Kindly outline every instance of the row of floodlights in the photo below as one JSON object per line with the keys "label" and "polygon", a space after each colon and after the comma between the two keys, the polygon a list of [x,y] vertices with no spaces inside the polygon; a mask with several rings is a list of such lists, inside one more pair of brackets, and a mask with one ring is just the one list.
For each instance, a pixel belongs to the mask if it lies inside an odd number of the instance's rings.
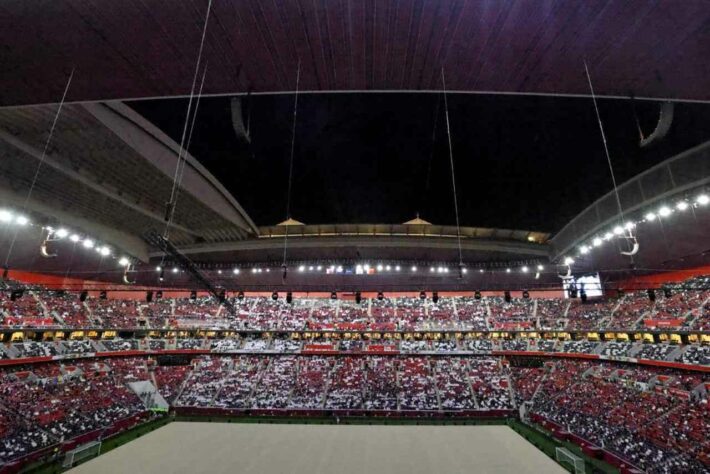
{"label": "row of floodlights", "polygon": [[[356,275],[369,275],[377,273],[398,272],[402,271],[401,265],[388,265],[380,264],[375,267],[371,267],[367,264],[356,266]],[[322,272],[325,267],[321,265],[300,265],[297,269],[298,273],[318,272]],[[450,268],[441,266],[433,266],[428,269],[429,273],[443,274],[447,274],[451,272]],[[520,273],[530,273],[533,269],[538,273],[544,270],[545,266],[538,264],[534,268],[525,265],[519,268]],[[342,265],[332,265],[326,269],[326,274],[342,274],[344,271]],[[272,269],[266,268],[253,267],[249,270],[251,274],[269,273]],[[234,275],[241,275],[242,269],[238,268],[233,268],[231,272]],[[155,270],[164,275],[165,269],[161,266],[156,266]],[[415,273],[419,271],[418,266],[410,266],[410,272]],[[170,271],[173,273],[180,273],[179,267],[172,267]],[[513,268],[505,268],[505,273],[513,273]],[[469,269],[463,268],[462,273],[467,274]],[[223,270],[218,268],[217,273],[223,275]],[[483,274],[486,270],[482,268],[477,270]],[[363,271],[358,271],[359,267]]]}
{"label": "row of floodlights", "polygon": [[[687,211],[692,208],[697,208],[707,206],[710,202],[710,196],[704,193],[699,195],[692,201],[684,199],[677,201],[674,206],[664,205],[655,210],[648,211],[643,218],[637,221],[629,221],[625,223],[596,236],[589,242],[580,246],[578,250],[579,256],[582,257],[590,253],[594,248],[602,246],[605,243],[615,238],[619,238],[630,232],[640,224],[658,221],[669,217],[675,213],[681,213]],[[573,257],[568,256],[563,259],[564,265],[572,265],[575,261]]]}

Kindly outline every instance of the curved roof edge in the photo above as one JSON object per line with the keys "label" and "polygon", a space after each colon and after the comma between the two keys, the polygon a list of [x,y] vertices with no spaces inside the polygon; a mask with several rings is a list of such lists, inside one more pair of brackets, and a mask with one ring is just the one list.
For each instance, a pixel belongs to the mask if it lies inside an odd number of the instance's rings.
{"label": "curved roof edge", "polygon": [[[173,177],[177,158],[180,152],[180,145],[174,141],[158,128],[122,102],[82,104],[84,108],[126,143],[167,176]],[[259,230],[250,217],[238,202],[215,177],[188,152],[183,154],[187,166],[181,184],[182,189],[249,234],[258,235]]]}
{"label": "curved roof edge", "polygon": [[[618,187],[619,198],[624,217],[643,209],[656,201],[710,184],[710,140],[667,159],[630,179]],[[566,254],[580,243],[587,240],[602,229],[617,224],[623,220],[620,214],[615,191],[611,190],[581,212],[551,238],[553,261]]]}

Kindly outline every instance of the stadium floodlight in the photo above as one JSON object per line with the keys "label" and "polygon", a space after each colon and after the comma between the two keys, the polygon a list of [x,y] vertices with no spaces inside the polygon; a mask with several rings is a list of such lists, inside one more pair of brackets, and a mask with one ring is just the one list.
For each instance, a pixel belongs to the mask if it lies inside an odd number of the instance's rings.
{"label": "stadium floodlight", "polygon": [[177,267],[173,267],[172,269],[172,273],[178,273],[178,271],[179,271]]}
{"label": "stadium floodlight", "polygon": [[648,212],[645,216],[645,220],[647,221],[651,221],[655,220],[656,216],[656,214],[652,212]]}
{"label": "stadium floodlight", "polygon": [[537,265],[537,270],[540,271],[544,270],[544,266],[542,265]]}
{"label": "stadium floodlight", "polygon": [[302,273],[303,272],[305,271],[306,267],[303,265],[302,265],[298,267],[298,271]]}
{"label": "stadium floodlight", "polygon": [[468,272],[467,268],[462,268],[462,272],[463,274],[467,274]]}
{"label": "stadium floodlight", "polygon": [[613,230],[613,234],[618,235],[624,234],[623,233],[623,228],[620,226],[615,226]]}
{"label": "stadium floodlight", "polygon": [[234,268],[233,270],[233,274],[235,274],[236,275],[240,273],[240,269],[238,268]]}
{"label": "stadium floodlight", "polygon": [[437,270],[438,273],[442,273],[444,272],[444,268],[442,267],[438,267]]}
{"label": "stadium floodlight", "polygon": [[83,240],[82,244],[85,248],[90,249],[94,247],[94,244],[93,240],[87,238]]}
{"label": "stadium floodlight", "polygon": [[69,233],[67,229],[63,228],[59,228],[54,234],[57,238],[61,239],[67,237]]}
{"label": "stadium floodlight", "polygon": [[630,230],[634,228],[635,227],[635,223],[629,221],[624,224],[624,227],[626,230]]}
{"label": "stadium floodlight", "polygon": [[103,256],[107,256],[111,254],[110,248],[106,246],[102,246],[99,250],[100,254]]}
{"label": "stadium floodlight", "polygon": [[401,268],[398,264],[395,268],[395,271],[399,272],[400,270],[401,272]]}
{"label": "stadium floodlight", "polygon": [[676,208],[680,211],[684,211],[688,209],[689,205],[686,201],[680,201],[676,204]]}
{"label": "stadium floodlight", "polygon": [[336,269],[336,273],[342,273],[343,271],[343,267],[339,265]]}
{"label": "stadium floodlight", "polygon": [[121,257],[119,260],[119,265],[124,266],[124,267],[129,265],[130,264],[130,260],[126,257]]}
{"label": "stadium floodlight", "polygon": [[449,272],[449,268],[448,267],[444,267],[443,270],[444,273],[448,273]]}
{"label": "stadium floodlight", "polygon": [[564,262],[565,265],[570,265],[574,264],[574,259],[570,257],[565,257]]}
{"label": "stadium floodlight", "polygon": [[320,265],[317,266],[317,271],[322,271],[322,268],[324,268]]}
{"label": "stadium floodlight", "polygon": [[391,266],[389,265],[387,265],[385,269],[387,270],[385,271],[391,271]]}
{"label": "stadium floodlight", "polygon": [[430,267],[430,272],[432,273],[436,271],[437,270],[433,267]]}
{"label": "stadium floodlight", "polygon": [[510,273],[511,271],[511,269],[510,268],[506,268],[506,273]]}
{"label": "stadium floodlight", "polygon": [[709,202],[710,204],[710,197],[706,194],[702,194],[697,197],[697,203],[700,205],[707,205]]}
{"label": "stadium floodlight", "polygon": [[613,233],[609,232],[608,232],[604,235],[603,239],[607,241],[613,238]]}
{"label": "stadium floodlight", "polygon": [[73,234],[69,237],[72,242],[76,243],[80,241],[80,236],[77,234]]}
{"label": "stadium floodlight", "polygon": [[0,209],[0,222],[8,222],[12,221],[13,217],[14,217],[12,213],[12,212],[9,211],[4,209]]}
{"label": "stadium floodlight", "polygon": [[589,253],[589,247],[585,245],[583,245],[579,250],[582,255]]}
{"label": "stadium floodlight", "polygon": [[480,270],[479,268],[479,273],[484,273],[484,269],[482,267]]}
{"label": "stadium floodlight", "polygon": [[669,207],[665,206],[663,206],[658,210],[658,214],[662,217],[666,217],[670,215],[672,211]]}
{"label": "stadium floodlight", "polygon": [[378,272],[382,272],[383,270],[383,266],[382,264],[378,264],[376,267],[376,269]]}
{"label": "stadium floodlight", "polygon": [[15,222],[18,224],[23,226],[28,224],[29,223],[29,219],[26,216],[22,215],[18,215],[17,217],[16,215]]}
{"label": "stadium floodlight", "polygon": [[156,266],[156,271],[160,272],[161,270],[162,272],[162,267],[160,266]]}
{"label": "stadium floodlight", "polygon": [[220,276],[222,274],[222,270],[220,269],[218,269],[217,272]]}
{"label": "stadium floodlight", "polygon": [[314,269],[314,267],[313,266],[309,266],[308,269],[309,271],[313,271]]}
{"label": "stadium floodlight", "polygon": [[412,266],[411,269],[412,272],[417,272],[417,268],[416,266]]}
{"label": "stadium floodlight", "polygon": [[521,269],[521,270],[523,273],[527,273],[529,272],[529,268],[527,266],[523,266]]}
{"label": "stadium floodlight", "polygon": [[371,268],[369,264],[365,263],[363,266],[364,271],[368,274]]}
{"label": "stadium floodlight", "polygon": [[602,245],[603,241],[601,238],[597,237],[593,239],[593,245],[596,247],[598,247]]}

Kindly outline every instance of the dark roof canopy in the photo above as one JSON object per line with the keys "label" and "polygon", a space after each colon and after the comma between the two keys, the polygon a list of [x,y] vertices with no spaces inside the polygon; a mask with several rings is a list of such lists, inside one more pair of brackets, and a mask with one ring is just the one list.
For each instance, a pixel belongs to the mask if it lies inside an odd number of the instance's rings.
{"label": "dark roof canopy", "polygon": [[[445,70],[448,90],[459,91],[560,94],[588,94],[583,63],[587,59],[598,94],[710,101],[710,26],[710,9],[705,1],[577,0],[540,1],[386,0],[352,2],[279,0],[271,2],[239,0],[214,0],[209,20],[204,55],[209,68],[204,91],[209,94],[293,91],[297,65],[301,61],[301,91],[441,90],[441,68]],[[95,3],[60,0],[49,2],[5,2],[2,7],[0,93],[0,105],[58,102],[72,67],[77,71],[67,99],[77,101],[189,95],[208,1],[127,0]]]}

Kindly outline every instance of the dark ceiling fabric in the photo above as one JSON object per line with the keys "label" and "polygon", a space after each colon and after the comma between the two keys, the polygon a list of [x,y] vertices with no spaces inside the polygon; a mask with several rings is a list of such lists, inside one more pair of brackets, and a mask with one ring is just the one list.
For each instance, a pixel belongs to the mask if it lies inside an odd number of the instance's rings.
{"label": "dark ceiling fabric", "polygon": [[[598,94],[681,99],[710,100],[710,10],[706,1],[586,0],[487,0],[313,0],[214,0],[202,58],[208,65],[205,93],[293,91],[297,64],[301,60],[301,90],[324,91],[361,90],[428,90],[441,88],[440,70],[445,67],[448,90],[565,94],[588,94],[582,61],[587,59]],[[44,2],[15,0],[0,5],[0,83],[0,105],[13,105],[58,102],[71,67],[77,67],[68,101],[99,100],[189,95],[208,0],[130,0],[95,2],[68,0]]]}
{"label": "dark ceiling fabric", "polygon": [[[434,224],[450,225],[455,222],[443,105],[440,94],[306,94],[300,95],[295,150],[292,216],[305,223],[400,223],[419,215]],[[587,206],[613,188],[591,99],[511,96],[448,95],[461,225],[555,232]],[[232,124],[229,98],[202,98],[190,152],[224,184],[258,225],[273,225],[285,218],[293,100],[293,95],[251,97],[251,146],[237,139]],[[710,139],[710,104],[677,104],[673,125],[665,138],[652,146],[641,149],[634,108],[644,130],[652,129],[658,119],[659,103],[600,100],[600,108],[618,184],[661,161]],[[181,133],[188,101],[180,99],[133,102],[129,104],[175,139]],[[432,142],[435,120],[438,128]]]}

